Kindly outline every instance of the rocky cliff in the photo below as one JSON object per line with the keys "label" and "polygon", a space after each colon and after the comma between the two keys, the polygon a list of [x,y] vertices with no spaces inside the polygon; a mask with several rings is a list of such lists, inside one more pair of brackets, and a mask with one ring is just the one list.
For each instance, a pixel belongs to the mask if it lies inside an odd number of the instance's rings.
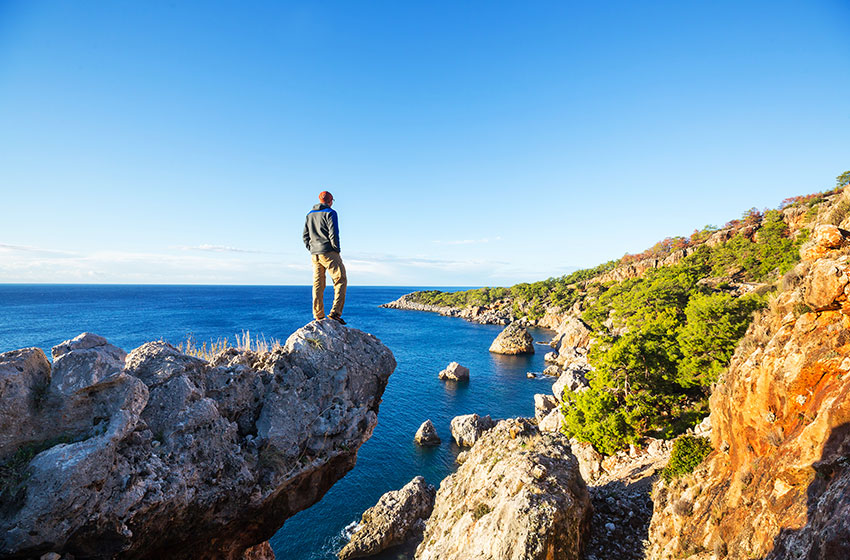
{"label": "rocky cliff", "polygon": [[442,481],[431,517],[427,522],[424,538],[416,553],[416,558],[422,560],[452,559],[456,560],[490,558],[521,560],[539,560],[565,558],[578,558],[587,536],[590,513],[590,497],[580,474],[577,461],[570,451],[569,441],[563,435],[540,433],[529,419],[510,419],[501,422],[482,436],[471,449],[457,472]]}
{"label": "rocky cliff", "polygon": [[372,336],[328,320],[311,323],[290,336],[283,348],[265,354],[227,350],[209,362],[183,354],[165,342],[150,342],[126,354],[97,335],[85,334],[54,348],[52,366],[40,349],[31,348],[0,354],[0,557],[35,558],[47,552],[69,553],[78,558],[239,558],[249,548],[270,538],[288,517],[312,505],[355,464],[358,448],[370,436],[377,420],[378,405],[395,361],[390,351]]}
{"label": "rocky cliff", "polygon": [[729,368],[717,384],[710,399],[713,451],[693,474],[657,486],[654,492],[655,511],[651,526],[648,558],[749,559],[753,558],[827,560],[850,558],[850,300],[850,242],[846,218],[840,227],[824,224],[814,227],[813,241],[800,250],[804,260],[783,279],[783,289],[773,301],[769,311],[755,321],[740,344]]}

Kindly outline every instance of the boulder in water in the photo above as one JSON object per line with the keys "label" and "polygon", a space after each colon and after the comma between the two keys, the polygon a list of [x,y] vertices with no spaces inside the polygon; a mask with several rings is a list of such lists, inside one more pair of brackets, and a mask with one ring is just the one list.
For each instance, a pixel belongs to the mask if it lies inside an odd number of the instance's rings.
{"label": "boulder in water", "polygon": [[494,353],[511,355],[528,354],[533,354],[535,351],[532,337],[524,327],[519,322],[513,322],[506,327],[496,338],[490,346],[489,351]]}
{"label": "boulder in water", "polygon": [[441,441],[432,422],[429,418],[420,426],[415,435],[414,440],[418,445],[427,446],[435,446],[440,445]]}
{"label": "boulder in water", "polygon": [[469,381],[469,369],[461,365],[457,362],[451,362],[447,367],[447,368],[441,371],[438,376],[440,380],[461,381]]}

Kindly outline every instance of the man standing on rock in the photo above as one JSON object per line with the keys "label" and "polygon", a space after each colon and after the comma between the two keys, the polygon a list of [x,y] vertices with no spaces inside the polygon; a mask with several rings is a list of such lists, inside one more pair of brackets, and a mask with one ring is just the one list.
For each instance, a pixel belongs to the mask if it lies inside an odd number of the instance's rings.
{"label": "man standing on rock", "polygon": [[310,252],[313,265],[313,284],[312,297],[314,318],[318,320],[325,318],[323,296],[326,283],[325,271],[330,273],[334,288],[334,299],[329,317],[345,325],[342,315],[347,284],[346,272],[340,254],[338,220],[337,213],[331,207],[334,200],[331,192],[323,191],[319,195],[319,203],[307,215],[303,235],[304,244]]}

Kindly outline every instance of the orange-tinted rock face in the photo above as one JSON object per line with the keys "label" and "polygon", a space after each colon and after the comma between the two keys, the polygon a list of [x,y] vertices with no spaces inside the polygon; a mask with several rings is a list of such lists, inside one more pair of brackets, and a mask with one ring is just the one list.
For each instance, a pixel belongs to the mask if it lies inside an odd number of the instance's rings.
{"label": "orange-tinted rock face", "polygon": [[755,322],[711,396],[712,443],[715,450],[693,474],[667,484],[659,483],[655,490],[655,512],[650,530],[649,559],[679,558],[798,558],[827,560],[850,559],[850,311],[847,294],[850,283],[848,257],[820,243],[839,247],[843,242],[825,234],[817,238],[815,245],[830,257],[798,265],[803,282],[777,297],[770,313]]}

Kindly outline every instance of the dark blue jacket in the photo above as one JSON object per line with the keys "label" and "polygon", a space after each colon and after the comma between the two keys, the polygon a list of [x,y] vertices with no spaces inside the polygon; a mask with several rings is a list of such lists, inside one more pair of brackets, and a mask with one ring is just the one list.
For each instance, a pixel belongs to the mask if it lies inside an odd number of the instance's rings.
{"label": "dark blue jacket", "polygon": [[340,252],[338,219],[336,211],[324,204],[317,204],[307,215],[304,229],[303,238],[306,248],[313,254],[320,254],[333,251]]}

